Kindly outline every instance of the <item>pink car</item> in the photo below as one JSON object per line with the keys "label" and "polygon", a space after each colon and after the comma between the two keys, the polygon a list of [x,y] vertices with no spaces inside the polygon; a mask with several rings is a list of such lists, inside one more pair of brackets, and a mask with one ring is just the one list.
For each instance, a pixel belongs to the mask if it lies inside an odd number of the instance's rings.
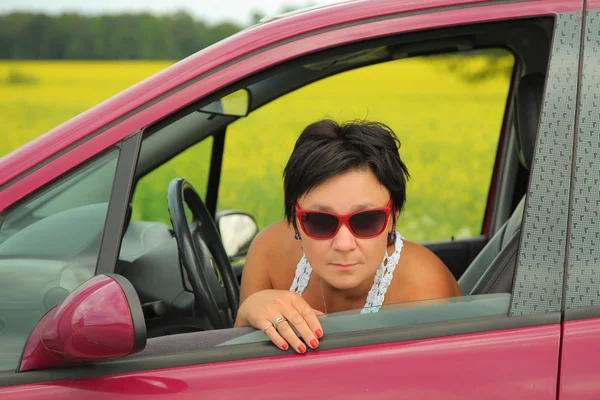
{"label": "pink car", "polygon": [[[69,121],[0,160],[0,399],[159,399],[246,398],[291,399],[367,398],[470,399],[592,399],[600,393],[600,90],[600,0],[525,0],[487,1],[465,0],[371,0],[346,2],[267,20],[180,62]],[[425,243],[443,260],[459,281],[463,297],[386,306],[367,314],[359,310],[320,316],[325,333],[319,348],[302,355],[277,349],[260,330],[232,327],[237,310],[243,257],[258,228],[250,213],[231,210],[217,213],[228,127],[275,101],[336,75],[398,59],[483,51],[500,48],[514,56],[515,62],[498,132],[480,132],[499,136],[480,232],[471,237]],[[200,196],[182,175],[164,187],[171,224],[131,219],[136,207],[131,201],[139,180],[195,144],[209,146],[208,181]],[[414,102],[424,118],[431,118],[428,101]],[[474,149],[473,142],[464,142],[464,158],[452,161],[460,166]],[[256,140],[254,145],[277,153],[278,144]],[[386,95],[401,96],[403,88],[390,86]],[[443,97],[449,82],[429,94]],[[188,225],[184,205],[191,211],[193,222]],[[473,102],[485,101],[469,92]],[[466,176],[477,176],[475,167]]]}

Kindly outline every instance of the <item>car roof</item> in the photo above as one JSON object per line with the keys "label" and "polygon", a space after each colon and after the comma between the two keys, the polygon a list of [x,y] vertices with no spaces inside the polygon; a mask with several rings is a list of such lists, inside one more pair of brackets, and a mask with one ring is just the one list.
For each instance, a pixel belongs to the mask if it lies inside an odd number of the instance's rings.
{"label": "car roof", "polygon": [[190,80],[232,60],[291,37],[341,24],[403,12],[458,5],[464,5],[487,2],[482,0],[351,0],[301,10],[268,18],[257,24],[225,39],[180,61],[108,99],[60,125],[0,159],[0,185],[4,185],[43,161],[71,147],[103,127],[132,112],[144,104],[162,96]]}

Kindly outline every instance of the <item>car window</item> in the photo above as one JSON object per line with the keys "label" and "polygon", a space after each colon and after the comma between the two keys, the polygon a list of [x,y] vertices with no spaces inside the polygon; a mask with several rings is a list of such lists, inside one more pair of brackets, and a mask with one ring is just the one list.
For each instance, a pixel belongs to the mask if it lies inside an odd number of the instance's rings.
{"label": "car window", "polygon": [[383,122],[393,129],[401,141],[400,153],[411,175],[407,190],[407,203],[398,225],[400,232],[411,241],[422,242],[474,237],[481,233],[489,189],[510,86],[514,57],[506,50],[491,50],[484,52],[466,52],[453,55],[427,56],[396,60],[347,71],[310,84],[281,97],[231,124],[227,132],[217,210],[235,209],[251,213],[261,228],[284,218],[282,171],[298,136],[305,126],[321,118],[332,118],[341,122],[358,119],[369,119]]}
{"label": "car window", "polygon": [[174,178],[184,178],[192,185],[201,197],[205,200],[207,188],[213,139],[212,135],[184,151],[152,171],[139,180],[136,186],[132,200],[132,216],[131,221],[150,221],[159,222],[171,226],[168,209],[167,194],[168,185]]}
{"label": "car window", "polygon": [[50,309],[60,302],[75,288],[94,275],[119,153],[117,149],[107,153],[46,187],[29,199],[7,212],[0,228],[0,371],[16,368],[24,344],[35,323]]}

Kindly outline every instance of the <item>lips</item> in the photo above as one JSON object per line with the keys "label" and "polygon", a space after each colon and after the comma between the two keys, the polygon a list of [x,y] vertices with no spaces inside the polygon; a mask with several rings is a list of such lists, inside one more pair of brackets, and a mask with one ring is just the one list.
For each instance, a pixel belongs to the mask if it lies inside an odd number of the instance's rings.
{"label": "lips", "polygon": [[330,263],[331,266],[336,269],[341,270],[347,270],[351,269],[357,265],[356,263],[352,264],[333,263]]}

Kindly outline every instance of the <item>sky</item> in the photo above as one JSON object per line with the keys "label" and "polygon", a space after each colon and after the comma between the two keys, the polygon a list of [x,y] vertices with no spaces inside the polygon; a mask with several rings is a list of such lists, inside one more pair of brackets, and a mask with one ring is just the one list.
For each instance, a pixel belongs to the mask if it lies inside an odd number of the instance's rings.
{"label": "sky", "polygon": [[5,14],[14,11],[31,11],[55,14],[67,11],[88,14],[92,14],[147,11],[160,14],[171,13],[181,10],[186,11],[195,16],[209,22],[214,23],[229,20],[246,25],[250,23],[250,16],[253,11],[258,11],[266,15],[278,14],[284,5],[292,5],[302,7],[309,5],[322,5],[334,3],[340,1],[332,0],[188,0],[0,0],[0,14]]}

